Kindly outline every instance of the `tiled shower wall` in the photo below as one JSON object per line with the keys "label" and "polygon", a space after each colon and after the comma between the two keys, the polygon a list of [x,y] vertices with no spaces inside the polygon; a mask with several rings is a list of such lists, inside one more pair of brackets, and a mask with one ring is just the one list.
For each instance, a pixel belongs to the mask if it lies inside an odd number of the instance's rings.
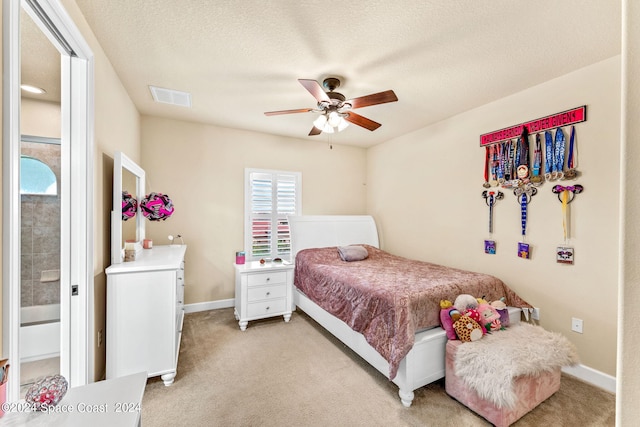
{"label": "tiled shower wall", "polygon": [[[58,190],[56,196],[27,195],[21,195],[21,303],[23,307],[27,306],[51,304],[60,302],[60,283],[59,279],[60,259],[60,182],[61,163],[60,145],[40,143],[22,142],[21,149],[23,154],[37,159],[48,165],[56,175]],[[43,271],[58,271],[58,280],[51,280],[43,275]]]}

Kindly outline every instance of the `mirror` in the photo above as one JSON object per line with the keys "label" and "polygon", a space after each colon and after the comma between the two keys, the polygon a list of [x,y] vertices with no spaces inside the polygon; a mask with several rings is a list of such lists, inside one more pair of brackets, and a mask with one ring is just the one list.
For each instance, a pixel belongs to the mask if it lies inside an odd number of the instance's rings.
{"label": "mirror", "polygon": [[[144,193],[139,193],[137,190],[137,176],[127,169],[122,169],[122,189],[128,193],[134,199],[139,203],[144,196]],[[126,220],[122,219],[122,236],[123,242],[136,242],[140,240],[137,237],[137,219],[140,212],[136,210],[136,215],[132,218]]]}
{"label": "mirror", "polygon": [[[144,196],[145,186],[145,171],[123,153],[118,151],[114,156],[113,189],[113,206],[111,214],[111,264],[121,263],[124,258],[124,242],[127,240],[133,240],[142,244],[142,241],[145,237],[145,222],[141,212],[139,203]],[[127,221],[123,221],[122,216],[122,193],[124,189],[137,199],[138,203],[136,215]]]}

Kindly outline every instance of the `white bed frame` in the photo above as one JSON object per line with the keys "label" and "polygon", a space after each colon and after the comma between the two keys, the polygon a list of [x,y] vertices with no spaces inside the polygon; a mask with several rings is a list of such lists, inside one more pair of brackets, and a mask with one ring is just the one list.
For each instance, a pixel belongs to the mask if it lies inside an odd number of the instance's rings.
{"label": "white bed frame", "polygon": [[[301,249],[354,244],[367,244],[379,248],[378,235],[374,219],[370,216],[289,216],[289,222],[291,231],[292,261],[296,260],[295,256]],[[445,376],[445,349],[447,338],[445,331],[439,327],[416,333],[413,347],[400,363],[396,377],[391,381],[399,387],[399,395],[403,405],[409,408],[414,398],[414,391]],[[327,312],[308,298],[294,287],[294,303],[298,307],[388,378],[389,364],[373,347],[369,345],[363,335],[353,330],[341,320]],[[520,309],[510,309],[510,317],[512,324],[520,320]]]}
{"label": "white bed frame", "polygon": [[[290,216],[289,220],[291,235],[293,261],[297,252],[302,249],[353,244],[366,244],[376,247],[380,247],[375,222],[371,216]],[[399,395],[403,406],[410,407],[414,397],[414,390],[444,377],[445,373],[445,347],[447,338],[444,330],[440,327],[416,333],[414,346],[400,363],[396,377],[391,381],[399,387]],[[303,311],[388,378],[389,364],[373,347],[369,345],[363,335],[353,330],[344,322],[326,311],[295,289],[294,294],[294,304]]]}

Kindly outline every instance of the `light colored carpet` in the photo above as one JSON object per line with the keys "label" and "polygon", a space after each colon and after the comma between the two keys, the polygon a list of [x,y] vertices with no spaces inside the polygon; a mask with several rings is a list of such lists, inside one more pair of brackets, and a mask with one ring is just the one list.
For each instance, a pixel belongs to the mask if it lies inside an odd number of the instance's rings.
{"label": "light colored carpet", "polygon": [[[441,381],[416,390],[413,405],[407,409],[400,404],[397,387],[303,313],[297,310],[288,324],[279,318],[250,322],[246,331],[241,332],[233,315],[233,308],[186,314],[177,375],[173,386],[165,387],[159,378],[149,378],[143,400],[142,423],[145,427],[168,426],[427,426],[449,427],[486,426],[490,424],[447,395]],[[513,425],[519,427],[560,426],[615,426],[615,396],[563,373],[561,390]]]}

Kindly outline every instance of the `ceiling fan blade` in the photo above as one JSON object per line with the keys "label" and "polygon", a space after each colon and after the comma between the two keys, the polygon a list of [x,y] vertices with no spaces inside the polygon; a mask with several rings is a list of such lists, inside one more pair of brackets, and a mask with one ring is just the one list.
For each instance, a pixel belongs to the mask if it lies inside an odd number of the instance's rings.
{"label": "ceiling fan blade", "polygon": [[299,109],[285,110],[277,111],[265,112],[264,114],[267,116],[278,115],[287,114],[300,113],[313,111],[315,109],[309,108],[302,108],[304,109]]}
{"label": "ceiling fan blade", "polygon": [[364,117],[353,112],[348,112],[344,119],[354,124],[365,128],[371,131],[375,130],[381,126],[381,124]]}
{"label": "ceiling fan blade", "polygon": [[391,102],[395,102],[399,100],[392,89],[387,91],[360,97],[345,101],[346,104],[351,104],[353,109]]}
{"label": "ceiling fan blade", "polygon": [[329,102],[331,101],[327,94],[322,87],[317,81],[308,79],[297,79],[314,97],[318,102]]}
{"label": "ceiling fan blade", "polygon": [[313,136],[318,135],[322,133],[321,129],[318,129],[318,128],[314,126],[311,130],[308,136]]}

